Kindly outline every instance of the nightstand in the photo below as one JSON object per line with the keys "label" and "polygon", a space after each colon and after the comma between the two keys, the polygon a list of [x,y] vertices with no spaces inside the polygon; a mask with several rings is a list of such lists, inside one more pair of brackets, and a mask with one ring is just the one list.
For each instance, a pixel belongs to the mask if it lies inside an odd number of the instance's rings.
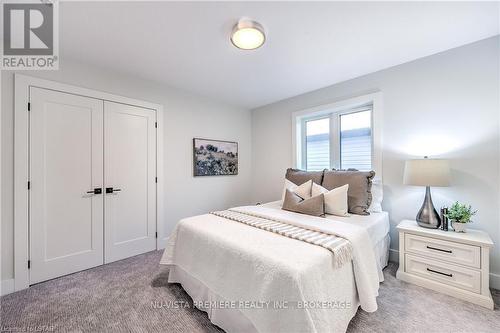
{"label": "nightstand", "polygon": [[482,231],[468,229],[466,233],[459,233],[419,227],[415,221],[403,220],[397,227],[399,234],[399,268],[397,272],[398,279],[424,287],[480,305],[493,310],[494,305],[489,288],[489,252],[494,244],[488,234]]}

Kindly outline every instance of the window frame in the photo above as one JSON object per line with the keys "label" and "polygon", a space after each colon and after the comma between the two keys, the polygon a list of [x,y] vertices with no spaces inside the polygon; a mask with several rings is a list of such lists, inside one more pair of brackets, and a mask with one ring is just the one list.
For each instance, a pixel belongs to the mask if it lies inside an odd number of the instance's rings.
{"label": "window frame", "polygon": [[340,169],[341,159],[340,143],[341,145],[340,118],[343,115],[370,110],[371,108],[371,122],[372,168],[376,173],[376,179],[382,179],[382,92],[374,93],[343,100],[295,112],[292,115],[292,129],[293,167],[303,169],[307,167],[306,163],[307,155],[306,132],[305,126],[307,121],[330,118],[330,167]]}

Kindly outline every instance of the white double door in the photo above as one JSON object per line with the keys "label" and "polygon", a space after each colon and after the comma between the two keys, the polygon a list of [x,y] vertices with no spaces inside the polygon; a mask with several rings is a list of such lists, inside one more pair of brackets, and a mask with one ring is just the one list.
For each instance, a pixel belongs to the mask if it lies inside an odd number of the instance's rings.
{"label": "white double door", "polygon": [[30,187],[29,191],[30,265],[30,283],[32,284],[156,249],[156,114],[153,110],[50,90],[38,88],[30,88]]}

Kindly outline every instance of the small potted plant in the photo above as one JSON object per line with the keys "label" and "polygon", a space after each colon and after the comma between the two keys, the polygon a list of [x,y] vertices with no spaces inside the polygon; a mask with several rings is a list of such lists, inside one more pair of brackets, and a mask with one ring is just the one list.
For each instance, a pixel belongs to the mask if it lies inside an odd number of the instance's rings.
{"label": "small potted plant", "polygon": [[471,205],[468,206],[464,204],[460,204],[457,200],[448,210],[446,216],[451,222],[453,228],[455,232],[466,232],[466,224],[472,222],[470,218],[478,212],[472,209]]}

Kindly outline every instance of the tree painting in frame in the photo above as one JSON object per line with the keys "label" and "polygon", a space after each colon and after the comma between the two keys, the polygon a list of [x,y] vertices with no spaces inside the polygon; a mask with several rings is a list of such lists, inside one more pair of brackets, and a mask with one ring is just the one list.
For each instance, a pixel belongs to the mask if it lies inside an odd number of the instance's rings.
{"label": "tree painting in frame", "polygon": [[194,138],[193,141],[193,156],[194,176],[208,176],[231,175],[238,175],[238,143],[236,142]]}

